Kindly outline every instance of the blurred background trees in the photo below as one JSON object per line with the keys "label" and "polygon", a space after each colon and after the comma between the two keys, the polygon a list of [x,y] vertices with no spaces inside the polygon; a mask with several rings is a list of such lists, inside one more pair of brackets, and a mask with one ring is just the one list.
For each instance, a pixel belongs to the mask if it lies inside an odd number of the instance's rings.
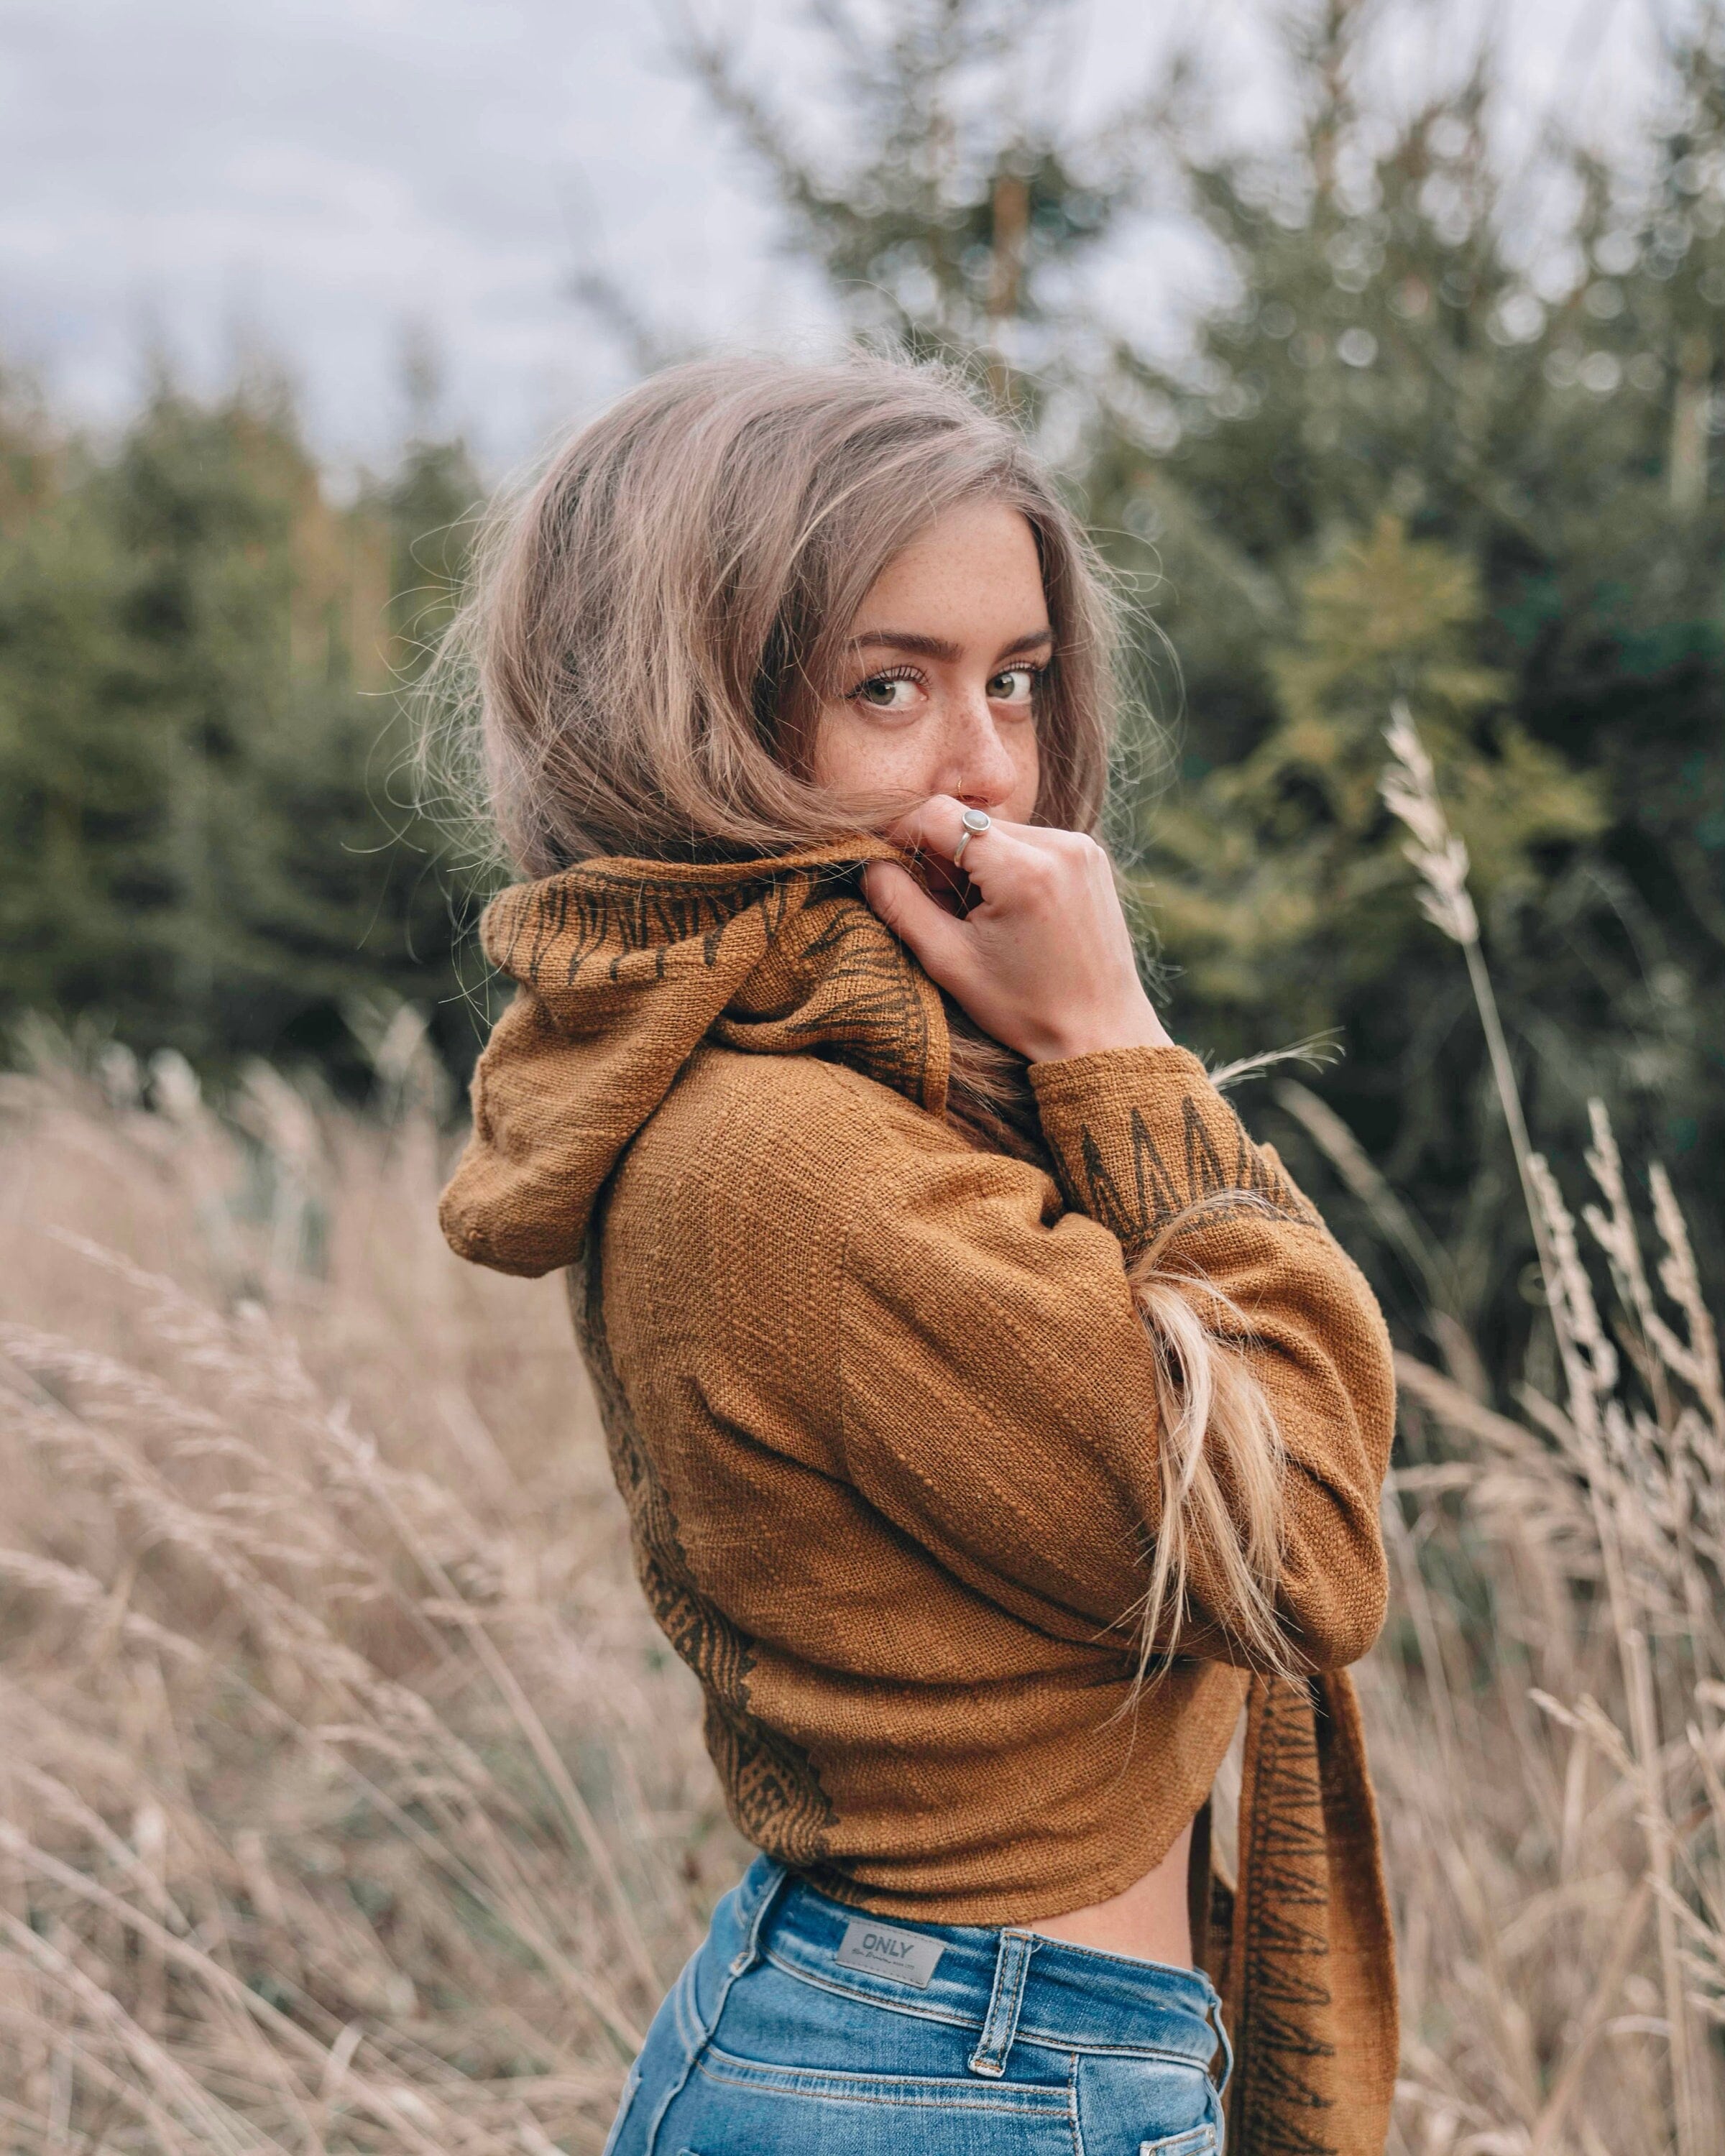
{"label": "blurred background trees", "polygon": [[[675,48],[780,210],[783,244],[824,279],[843,323],[879,345],[957,358],[1037,436],[1130,592],[1137,675],[1157,722],[1135,721],[1122,766],[1119,841],[1155,927],[1181,1035],[1226,1055],[1328,1034],[1345,1053],[1312,1081],[1446,1251],[1457,1315],[1507,1371],[1527,1329],[1526,1229],[1463,978],[1419,907],[1377,787],[1389,699],[1409,701],[1473,857],[1492,963],[1538,1142],[1579,1156],[1590,1092],[1609,1099],[1630,1158],[1663,1155],[1688,1184],[1717,1189],[1725,1164],[1725,742],[1719,725],[1725,536],[1725,49],[1711,15],[1669,47],[1665,101],[1640,149],[1610,166],[1549,127],[1526,157],[1506,157],[1490,62],[1410,105],[1373,87],[1374,10],[1328,0],[1280,14],[1276,138],[1242,143],[1226,91],[1178,55],[1082,131],[1054,124],[1040,71],[1070,12],[1050,0],[806,0],[796,59],[819,78],[812,97],[692,13],[673,17]],[[478,1034],[460,983],[475,886],[410,801],[398,701],[459,579],[463,521],[483,488],[421,408],[393,471],[335,500],[279,386],[259,377],[211,406],[159,382],[119,442],[72,439],[14,384],[0,400],[0,1012],[75,1018],[218,1070],[255,1051],[358,1073],[347,1013],[381,990],[434,1006],[445,1058],[464,1070]],[[1184,340],[1129,336],[1100,298],[1147,223],[1185,248],[1201,297]],[[1335,1189],[1298,1123],[1263,1096],[1253,1109],[1317,1183],[1409,1325],[1425,1301],[1360,1195]],[[644,350],[697,340],[696,322],[650,331],[627,277],[582,285]]]}
{"label": "blurred background trees", "polygon": [[[961,364],[1033,433],[1121,577],[1140,697],[1122,751],[1115,839],[1159,952],[1178,1034],[1221,1056],[1329,1035],[1340,1059],[1242,1094],[1371,1272],[1396,1325],[1404,1407],[1384,1524],[1397,1583],[1389,1627],[1361,1671],[1398,1915],[1404,2031],[1397,2150],[1717,2148],[1725,1981],[1724,1638],[1725,1389],[1677,1199],[1717,1281],[1725,1126],[1725,737],[1719,725],[1725,536],[1725,44],[1704,0],[1666,50],[1663,104],[1608,162],[1564,136],[1572,95],[1532,141],[1491,57],[1411,97],[1383,41],[1462,13],[1451,0],[1276,0],[1211,17],[1276,23],[1270,92],[1174,54],[1084,129],[1053,121],[1084,5],[1034,0],[690,0],[672,41],[848,331]],[[637,2026],[736,1865],[675,1665],[647,1633],[560,1301],[456,1265],[437,1238],[433,1195],[455,1131],[439,1114],[483,1034],[485,974],[468,932],[490,875],[412,783],[403,701],[459,587],[479,475],[416,358],[401,444],[380,472],[331,474],[265,369],[206,399],[161,372],[116,434],[82,436],[0,370],[0,1024],[25,1069],[0,1074],[0,1205],[8,1777],[0,2112],[35,2145],[236,2147],[282,2131],[482,2152],[598,2146]],[[1486,946],[1533,1135],[1556,1170],[1540,1181],[1551,1323],[1461,954],[1430,926],[1378,789],[1391,701],[1407,704],[1471,856]],[[641,277],[586,274],[572,285],[643,367],[700,343],[700,321],[655,321]],[[702,28],[752,15],[788,33],[750,44]],[[1163,320],[1132,300],[1149,263]]]}
{"label": "blurred background trees", "polygon": [[460,918],[433,862],[438,839],[402,780],[409,742],[396,704],[459,579],[461,526],[480,490],[459,443],[410,438],[393,475],[338,503],[300,437],[282,386],[260,375],[205,406],[159,380],[119,441],[98,446],[67,437],[18,392],[0,405],[0,1016],[43,1014],[106,1032],[146,1053],[168,1046],[213,1072],[256,1053],[319,1062],[342,1078],[362,1067],[343,1009],[382,989],[440,1006],[449,1051],[463,1054],[453,954]]}
{"label": "blurred background trees", "polygon": [[[1711,10],[1668,49],[1665,103],[1639,153],[1613,172],[1553,127],[1512,170],[1502,155],[1488,62],[1410,105],[1374,93],[1368,47],[1385,11],[1335,0],[1280,15],[1281,138],[1240,146],[1221,92],[1178,59],[1082,136],[1050,136],[1013,59],[1076,11],[993,0],[901,0],[872,37],[855,8],[810,5],[834,106],[856,116],[837,153],[816,155],[788,104],[774,105],[737,49],[685,18],[683,53],[783,208],[787,244],[822,268],[854,329],[879,342],[968,360],[1041,439],[1137,603],[1139,677],[1174,749],[1167,783],[1153,742],[1128,761],[1121,835],[1169,969],[1176,1029],[1230,1056],[1330,1033],[1345,1052],[1318,1087],[1448,1250],[1461,1317],[1506,1366],[1527,1330],[1518,1285],[1532,1255],[1465,982],[1413,902],[1411,874],[1376,791],[1391,697],[1409,701],[1471,854],[1497,981],[1539,1142],[1578,1155],[1590,1093],[1612,1100],[1634,1155],[1661,1154],[1705,1188],[1725,1173],[1725,732],[1721,729],[1725,293],[1725,44]],[[1202,234],[1212,296],[1178,357],[1143,348],[1082,300],[1079,274],[1132,218]],[[1379,1240],[1365,1200],[1329,1188],[1298,1128],[1277,1129],[1350,1223],[1355,1249]],[[1423,1291],[1386,1257],[1378,1285],[1410,1319]]]}

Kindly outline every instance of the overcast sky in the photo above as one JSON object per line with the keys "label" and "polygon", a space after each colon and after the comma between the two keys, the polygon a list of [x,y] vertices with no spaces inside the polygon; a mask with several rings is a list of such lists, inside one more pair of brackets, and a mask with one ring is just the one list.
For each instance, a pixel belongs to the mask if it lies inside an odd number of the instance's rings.
{"label": "overcast sky", "polygon": [[[828,315],[818,290],[773,250],[773,222],[719,126],[669,65],[655,0],[0,0],[0,357],[33,370],[59,408],[103,423],[125,413],[154,346],[201,385],[219,382],[247,344],[284,359],[299,383],[313,439],[337,462],[384,458],[404,424],[400,357],[408,338],[429,339],[445,362],[445,409],[494,467],[526,453],[550,426],[592,408],[625,378],[621,355],[567,296],[572,274],[590,261],[628,271],[660,316],[709,335],[758,341],[818,336]],[[1643,94],[1648,0],[1503,0],[1520,122],[1531,130],[1558,96],[1607,125]],[[1056,88],[1069,110],[1088,110],[1134,79],[1170,21],[1192,19],[1187,0],[1077,0]],[[1415,75],[1466,49],[1481,0],[1411,0],[1404,64]],[[798,56],[775,29],[788,0],[706,0],[703,13],[744,33],[762,74],[794,85]],[[1246,112],[1262,93],[1249,65],[1252,24],[1268,0],[1209,0],[1208,14]],[[1158,249],[1126,279],[1135,305],[1157,307]],[[817,132],[843,127],[843,114],[820,110]]]}

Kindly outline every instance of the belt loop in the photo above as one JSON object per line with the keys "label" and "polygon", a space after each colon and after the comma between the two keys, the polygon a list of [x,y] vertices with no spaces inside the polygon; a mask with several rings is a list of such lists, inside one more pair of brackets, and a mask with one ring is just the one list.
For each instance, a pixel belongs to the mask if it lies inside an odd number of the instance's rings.
{"label": "belt loop", "polygon": [[742,1946],[729,1964],[727,1974],[732,1978],[738,1977],[752,1968],[760,1954],[759,1938],[767,1917],[788,1874],[786,1868],[770,1860],[772,1876],[763,1882],[759,1898],[749,1918]]}
{"label": "belt loop", "polygon": [[1008,1929],[1001,1931],[990,2001],[978,2042],[968,2063],[972,2072],[993,2078],[1003,2076],[1015,2035],[1029,1962],[1038,1942],[1031,1933]]}
{"label": "belt loop", "polygon": [[1211,2075],[1219,2097],[1225,2096],[1231,2077],[1234,2062],[1233,2048],[1227,2028],[1219,1995],[1206,1983],[1209,1997],[1206,2016],[1219,2039],[1222,2056],[1220,2077]]}

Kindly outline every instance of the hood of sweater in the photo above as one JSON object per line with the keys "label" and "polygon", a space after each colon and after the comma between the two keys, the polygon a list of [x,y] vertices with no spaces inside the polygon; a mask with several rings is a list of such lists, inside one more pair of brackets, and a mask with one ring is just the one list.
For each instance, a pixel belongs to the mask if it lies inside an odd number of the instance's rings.
{"label": "hood of sweater", "polygon": [[706,1041],[759,1054],[814,1054],[846,1062],[938,1116],[946,1106],[949,1038],[939,992],[859,895],[858,870],[870,859],[901,859],[886,842],[861,836],[797,853],[739,863],[688,865],[608,857],[503,891],[485,910],[480,936],[488,958],[518,984],[516,998],[495,1029],[474,1076],[472,1137],[439,1204],[443,1231],[459,1255],[511,1274],[536,1276],[573,1263],[580,1255],[596,1198],[632,1140],[672,1089],[693,1052]]}

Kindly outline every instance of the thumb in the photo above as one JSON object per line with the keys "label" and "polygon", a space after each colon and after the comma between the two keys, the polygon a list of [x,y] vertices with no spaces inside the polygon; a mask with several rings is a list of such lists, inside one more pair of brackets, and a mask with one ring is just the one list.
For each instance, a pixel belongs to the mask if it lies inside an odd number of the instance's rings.
{"label": "thumb", "polygon": [[863,895],[880,920],[907,945],[932,979],[957,994],[959,981],[969,972],[970,942],[963,926],[925,892],[906,870],[894,863],[875,861],[866,865],[862,876]]}

